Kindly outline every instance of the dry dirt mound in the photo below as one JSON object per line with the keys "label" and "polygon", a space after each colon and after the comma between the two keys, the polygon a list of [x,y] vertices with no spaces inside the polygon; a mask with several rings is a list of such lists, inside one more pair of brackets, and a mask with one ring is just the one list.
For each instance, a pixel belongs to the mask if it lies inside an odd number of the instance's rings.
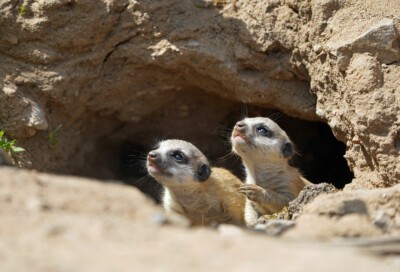
{"label": "dry dirt mound", "polygon": [[252,233],[226,226],[216,229],[188,229],[171,225],[161,225],[163,212],[135,188],[114,184],[105,184],[99,181],[31,172],[2,167],[0,171],[0,241],[0,271],[180,271],[245,271],[262,267],[282,271],[350,271],[354,266],[363,271],[398,271],[394,259],[381,255],[385,248],[356,248],[338,244],[334,246],[328,244],[281,241],[259,234]]}

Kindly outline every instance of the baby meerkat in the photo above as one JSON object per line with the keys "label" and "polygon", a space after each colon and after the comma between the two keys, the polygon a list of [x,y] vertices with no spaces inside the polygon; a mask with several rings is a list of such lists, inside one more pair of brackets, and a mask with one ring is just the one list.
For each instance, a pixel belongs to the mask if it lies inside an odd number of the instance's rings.
{"label": "baby meerkat", "polygon": [[193,225],[208,225],[214,223],[231,223],[241,225],[245,223],[244,218],[244,210],[246,199],[244,195],[238,192],[239,187],[243,184],[239,179],[227,170],[220,168],[211,168],[207,159],[203,153],[191,143],[180,140],[166,140],[159,143],[158,148],[148,153],[147,160],[147,167],[148,173],[164,186],[164,194],[162,200],[165,209],[169,212],[177,213],[183,215],[189,219]]}
{"label": "baby meerkat", "polygon": [[232,148],[233,152],[240,156],[245,167],[246,175],[246,184],[240,187],[239,191],[247,196],[245,212],[245,219],[248,226],[254,225],[259,217],[266,214],[270,214],[281,211],[292,200],[296,198],[305,185],[311,184],[303,177],[296,168],[291,166],[288,161],[294,153],[294,146],[284,130],[281,129],[275,122],[268,118],[260,117],[254,118],[246,118],[236,123],[233,130],[231,137]]}

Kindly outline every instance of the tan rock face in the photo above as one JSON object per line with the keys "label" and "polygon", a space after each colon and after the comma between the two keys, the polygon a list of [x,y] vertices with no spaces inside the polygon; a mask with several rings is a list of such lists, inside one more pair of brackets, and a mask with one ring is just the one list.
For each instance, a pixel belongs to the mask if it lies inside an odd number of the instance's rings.
{"label": "tan rock face", "polygon": [[[255,116],[278,110],[277,121],[282,127],[289,116],[296,118],[286,124],[291,137],[301,149],[299,160],[325,174],[319,182],[330,182],[331,173],[343,171],[338,165],[343,164],[337,156],[330,160],[330,149],[340,149],[355,176],[344,192],[319,196],[303,209],[304,213],[282,233],[288,239],[329,239],[333,237],[394,237],[399,235],[399,188],[373,189],[398,184],[400,177],[400,105],[399,0],[389,0],[382,4],[369,0],[342,1],[330,0],[237,0],[235,10],[229,1],[218,8],[209,1],[182,1],[178,0],[148,1],[109,0],[97,1],[78,0],[15,1],[4,0],[0,4],[0,127],[28,151],[14,155],[18,165],[43,171],[100,177],[104,179],[115,178],[115,172],[133,163],[129,160],[121,162],[116,153],[134,157],[134,171],[126,174],[139,178],[136,185],[148,184],[148,193],[160,193],[157,183],[142,178],[143,159],[150,146],[159,138],[184,138],[199,146],[218,163],[230,149],[220,140],[247,109]],[[0,258],[2,271],[132,271],[133,266],[139,271],[152,270],[193,271],[206,269],[240,271],[263,267],[281,271],[342,271],[354,267],[361,271],[399,271],[383,262],[382,255],[373,258],[353,248],[349,250],[318,244],[306,244],[275,240],[229,226],[215,230],[178,228],[174,225],[160,226],[174,221],[185,227],[185,221],[170,218],[134,188],[79,178],[56,176],[0,167]],[[316,141],[327,133],[325,126],[307,121],[325,122],[345,147],[331,141]],[[224,164],[240,171],[240,162]],[[0,153],[0,165],[9,163],[7,157]],[[345,182],[352,176],[346,173],[337,176]],[[315,152],[305,152],[307,146]],[[359,188],[375,190],[354,191]]]}
{"label": "tan rock face", "polygon": [[[173,0],[161,1],[24,1],[24,11],[12,1],[2,1],[1,10],[0,73],[0,114],[1,126],[28,150],[20,159],[21,164],[42,170],[84,174],[82,168],[105,139],[116,143],[134,138],[136,144],[143,138],[157,138],[158,134],[178,135],[175,131],[188,131],[189,138],[200,134],[194,130],[190,135],[191,127],[215,121],[216,127],[204,126],[203,135],[212,134],[219,125],[228,125],[225,121],[229,111],[229,100],[279,110],[291,116],[308,120],[322,120],[330,126],[338,139],[347,145],[346,159],[356,178],[347,188],[369,188],[387,186],[397,183],[400,177],[399,99],[399,29],[398,13],[400,3],[396,0],[379,5],[372,1],[355,1],[352,5],[339,1],[238,1],[234,10],[229,3],[222,8]],[[140,128],[150,122],[161,123],[162,117],[156,115],[182,96],[194,92],[219,95],[220,113],[210,111],[198,120],[191,119],[191,106],[179,104],[175,111],[184,117],[178,126],[173,118],[162,121],[171,128],[157,132],[141,132]],[[61,124],[63,131],[57,137],[57,148],[49,144],[49,134]],[[193,99],[192,106],[195,101],[204,108],[210,102]],[[127,132],[126,127],[137,129],[134,133]]]}

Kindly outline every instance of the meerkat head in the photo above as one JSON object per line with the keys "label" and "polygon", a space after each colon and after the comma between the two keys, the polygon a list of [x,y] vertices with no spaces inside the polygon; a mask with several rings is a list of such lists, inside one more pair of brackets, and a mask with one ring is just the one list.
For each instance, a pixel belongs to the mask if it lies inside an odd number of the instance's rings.
{"label": "meerkat head", "polygon": [[149,174],[162,184],[168,187],[182,186],[187,185],[194,185],[207,180],[211,173],[211,167],[205,155],[196,147],[192,144],[188,142],[180,140],[166,140],[160,142],[155,150],[148,153],[147,160],[147,169]]}
{"label": "meerkat head", "polygon": [[287,160],[294,154],[294,146],[287,135],[285,131],[280,128],[275,122],[268,118],[260,117],[253,118],[246,118],[236,123],[232,132],[231,139],[233,151],[241,157],[259,161],[283,160]]}

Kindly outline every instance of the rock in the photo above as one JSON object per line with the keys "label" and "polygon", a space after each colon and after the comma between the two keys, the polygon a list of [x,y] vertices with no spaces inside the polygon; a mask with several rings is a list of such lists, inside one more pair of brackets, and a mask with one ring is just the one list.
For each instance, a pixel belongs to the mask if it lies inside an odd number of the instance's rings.
{"label": "rock", "polygon": [[326,195],[321,195],[309,204],[303,208],[303,213],[299,215],[296,221],[296,227],[287,232],[287,237],[317,237],[321,239],[326,239],[334,237],[376,237],[383,235],[395,237],[400,234],[400,225],[396,222],[400,212],[400,184],[391,188],[342,192],[338,192]]}
{"label": "rock", "polygon": [[291,219],[296,220],[298,216],[302,213],[304,206],[305,206],[313,201],[318,195],[323,194],[330,194],[335,192],[338,190],[331,184],[325,183],[321,183],[319,184],[313,184],[305,186],[303,189],[300,193],[298,197],[289,203],[288,211],[289,219]]}
{"label": "rock", "polygon": [[378,55],[378,59],[383,63],[387,64],[395,62],[399,60],[399,56],[400,52],[398,40],[400,37],[395,25],[393,19],[383,19],[360,36],[353,42],[353,46],[356,47],[356,50],[362,50],[369,53]]}
{"label": "rock", "polygon": [[370,54],[354,54],[350,61],[349,65],[346,72],[346,80],[350,87],[355,91],[359,92],[359,93],[371,91],[382,85],[383,75],[378,60]]}
{"label": "rock", "polygon": [[2,120],[1,127],[9,134],[14,137],[31,137],[41,130],[47,130],[48,124],[42,108],[34,101],[17,90],[16,86],[6,86],[0,94],[0,120]]}
{"label": "rock", "polygon": [[0,166],[11,166],[12,164],[11,159],[7,153],[1,149],[0,150]]}
{"label": "rock", "polygon": [[180,51],[179,48],[169,42],[168,40],[164,39],[157,43],[156,45],[148,47],[154,52],[151,55],[153,58],[160,57],[165,54],[169,51],[178,53]]}
{"label": "rock", "polygon": [[224,224],[219,224],[217,228],[218,232],[223,236],[232,236],[232,237],[240,235],[244,235],[244,231],[239,227],[234,225]]}
{"label": "rock", "polygon": [[38,130],[47,130],[48,126],[48,124],[43,111],[37,103],[31,100],[24,98],[24,102],[28,104],[31,108],[29,112],[28,111],[27,122],[27,126],[30,127],[34,128]]}
{"label": "rock", "polygon": [[331,40],[326,45],[331,54],[337,57],[339,61],[344,63],[340,64],[341,70],[345,69],[352,54],[357,53],[362,53],[367,52],[374,55],[377,55],[378,60],[382,63],[387,64],[395,62],[400,59],[400,51],[398,41],[400,37],[393,20],[391,19],[384,19],[372,26],[365,32],[359,36],[353,39],[341,40]]}
{"label": "rock", "polygon": [[151,217],[151,221],[155,224],[160,226],[165,225],[171,224],[173,225],[182,227],[187,228],[191,226],[191,224],[190,220],[183,216],[178,214],[173,213],[166,215],[168,214],[162,213],[156,213]]}
{"label": "rock", "polygon": [[314,44],[312,48],[315,53],[320,54],[318,53],[322,52],[323,49],[321,45],[319,44]]}
{"label": "rock", "polygon": [[256,231],[261,231],[265,233],[270,236],[277,236],[281,235],[285,232],[291,228],[295,226],[295,222],[290,220],[286,220],[281,219],[277,220],[271,220],[267,222],[264,224],[258,224],[254,227]]}
{"label": "rock", "polygon": [[194,0],[193,3],[196,7],[203,8],[207,8],[212,7],[213,3],[213,1],[211,0]]}
{"label": "rock", "polygon": [[164,225],[168,223],[168,219],[166,215],[163,213],[155,213],[151,218],[151,220],[153,223],[162,226],[160,225]]}
{"label": "rock", "polygon": [[[0,251],[2,255],[0,266],[1,271],[132,271],[132,267],[141,271],[203,271],[208,269],[236,271],[245,271],[250,267],[259,267],[268,263],[269,267],[281,271],[293,271],[293,267],[300,267],[306,271],[343,271],[355,267],[362,270],[384,271],[393,272],[399,269],[392,264],[385,261],[381,254],[372,252],[374,258],[351,245],[336,245],[302,242],[296,244],[243,230],[238,227],[229,225],[220,225],[217,231],[210,228],[183,228],[170,224],[165,225],[154,224],[154,216],[158,217],[157,221],[164,221],[163,210],[148,199],[135,188],[97,180],[58,175],[54,175],[3,167],[0,171]],[[34,196],[34,202],[46,203],[49,209],[37,209],[33,213],[30,205],[26,206],[27,197]],[[292,256],[289,263],[286,256]]]}
{"label": "rock", "polygon": [[392,221],[390,216],[385,213],[385,211],[381,210],[380,210],[376,213],[375,217],[372,222],[374,224],[382,229],[386,230],[391,224]]}

